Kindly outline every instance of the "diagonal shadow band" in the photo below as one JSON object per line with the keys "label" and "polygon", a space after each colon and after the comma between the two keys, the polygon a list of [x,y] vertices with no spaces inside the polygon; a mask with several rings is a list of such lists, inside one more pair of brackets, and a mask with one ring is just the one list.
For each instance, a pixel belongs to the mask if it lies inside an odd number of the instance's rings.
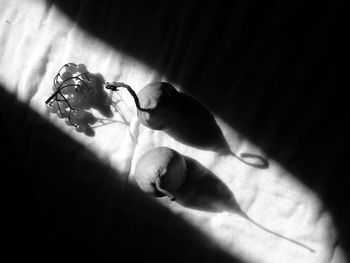
{"label": "diagonal shadow band", "polygon": [[63,1],[46,1],[47,9],[54,6],[58,8],[85,30],[119,50],[128,54],[164,74],[169,81],[179,84],[182,89],[200,99],[218,116],[245,136],[319,195],[334,217],[344,251],[350,258],[350,213],[346,202],[349,188],[347,153],[348,130],[344,129],[348,120],[347,110],[348,98],[344,84],[348,82],[344,56],[347,50],[345,28],[346,9],[341,1],[325,1],[316,5],[302,1],[263,2],[241,1],[197,1],[185,2],[152,0],[143,2],[130,0],[126,1]]}

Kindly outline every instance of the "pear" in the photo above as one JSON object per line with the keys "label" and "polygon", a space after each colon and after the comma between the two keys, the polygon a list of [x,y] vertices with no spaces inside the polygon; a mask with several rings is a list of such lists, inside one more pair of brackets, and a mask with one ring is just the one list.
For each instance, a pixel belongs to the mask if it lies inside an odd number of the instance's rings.
{"label": "pear", "polygon": [[142,124],[149,128],[156,130],[166,130],[171,129],[173,125],[178,112],[179,102],[178,98],[179,94],[177,90],[170,84],[165,82],[151,82],[145,86],[138,92],[137,96],[139,99],[139,106],[137,113],[139,119]]}
{"label": "pear", "polygon": [[156,197],[160,197],[167,196],[171,201],[175,200],[175,196],[177,191],[183,184],[185,180],[187,167],[184,157],[176,151],[167,147],[157,147],[148,151],[142,155],[137,164],[135,170],[135,180],[140,189],[146,193]]}
{"label": "pear", "polygon": [[252,153],[245,153],[237,154],[231,150],[229,145],[226,140],[222,131],[211,112],[201,103],[193,97],[182,92],[178,92],[170,83],[164,82],[151,82],[145,86],[136,94],[132,88],[124,83],[120,82],[115,82],[111,83],[106,83],[106,88],[117,92],[121,87],[126,88],[133,97],[137,108],[137,113],[139,121],[145,126],[151,129],[164,131],[170,136],[179,142],[189,146],[201,149],[214,151],[222,155],[231,155],[246,164],[257,168],[264,169],[268,168],[269,164],[266,158]]}

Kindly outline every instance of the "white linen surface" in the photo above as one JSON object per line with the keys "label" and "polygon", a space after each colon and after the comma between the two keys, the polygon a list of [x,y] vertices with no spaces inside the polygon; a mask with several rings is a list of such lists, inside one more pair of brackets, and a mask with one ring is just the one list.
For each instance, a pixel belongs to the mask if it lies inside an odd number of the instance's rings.
{"label": "white linen surface", "polygon": [[[166,81],[166,78],[136,59],[124,54],[86,32],[57,9],[54,5],[47,9],[44,1],[20,1],[0,0],[0,82],[11,92],[61,129],[96,153],[102,160],[110,164],[124,175],[125,179],[132,183],[133,171],[140,156],[148,150],[156,146],[168,146],[197,161],[217,176],[231,190],[242,210],[258,223],[273,231],[313,248],[316,253],[311,253],[302,247],[257,228],[238,214],[231,212],[212,212],[197,210],[163,198],[157,200],[190,222],[208,235],[229,252],[247,262],[294,262],[321,263],[341,261],[339,254],[335,255],[337,234],[330,215],[324,208],[318,197],[276,162],[269,158],[269,169],[257,169],[246,165],[232,156],[220,156],[214,152],[195,149],[179,143],[163,132],[150,130],[137,122],[135,107],[131,96],[124,89],[118,93],[108,93],[115,103],[114,114],[111,118],[103,116],[96,111],[92,113],[102,119],[94,125],[95,136],[89,136],[76,132],[55,115],[48,112],[44,102],[52,93],[52,80],[61,66],[68,62],[84,63],[90,72],[102,74],[106,81],[118,81],[125,82],[137,91],[151,81]],[[234,152],[247,152],[263,155],[265,154],[217,117],[216,119]],[[171,84],[182,90],[175,82]]]}

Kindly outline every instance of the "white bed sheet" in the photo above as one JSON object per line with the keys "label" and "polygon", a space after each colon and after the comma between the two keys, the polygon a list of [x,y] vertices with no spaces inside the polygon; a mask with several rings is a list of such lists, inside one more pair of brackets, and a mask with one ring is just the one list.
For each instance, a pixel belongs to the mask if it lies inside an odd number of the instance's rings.
{"label": "white bed sheet", "polygon": [[[269,229],[306,245],[315,250],[315,254],[302,247],[258,229],[236,213],[224,210],[217,212],[194,209],[179,202],[171,202],[164,197],[156,200],[187,220],[214,240],[227,251],[247,262],[298,262],[317,263],[342,262],[341,253],[335,246],[337,235],[332,219],[317,196],[287,171],[272,159],[268,159],[269,169],[257,169],[246,165],[232,156],[220,156],[214,152],[196,149],[180,143],[161,131],[155,131],[138,124],[133,100],[126,91],[108,94],[118,108],[110,106],[115,114],[109,118],[93,110],[93,114],[102,120],[94,125],[94,136],[87,136],[66,125],[64,121],[49,113],[44,102],[52,93],[52,81],[59,68],[67,62],[84,63],[90,72],[102,74],[106,81],[121,81],[127,83],[137,91],[150,81],[167,81],[166,77],[134,58],[124,54],[86,32],[57,9],[54,5],[47,10],[44,1],[20,1],[0,0],[0,81],[10,92],[29,105],[52,123],[97,154],[103,161],[110,164],[123,175],[123,180],[133,183],[133,174],[136,163],[142,154],[155,146],[167,146],[195,160],[221,180],[234,195],[241,208],[253,219]],[[264,153],[220,119],[215,118],[234,152],[248,152],[264,155]],[[172,83],[177,89],[182,90],[178,83]]]}

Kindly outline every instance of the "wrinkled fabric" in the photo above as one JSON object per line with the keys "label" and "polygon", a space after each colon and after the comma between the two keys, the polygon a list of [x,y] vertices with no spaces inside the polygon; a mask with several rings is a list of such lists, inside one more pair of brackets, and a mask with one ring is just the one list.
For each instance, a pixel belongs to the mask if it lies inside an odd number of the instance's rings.
{"label": "wrinkled fabric", "polygon": [[[239,61],[239,57],[225,58],[225,50],[237,49],[242,52],[248,52],[237,39],[237,46],[229,46],[231,36],[228,32],[237,33],[245,26],[236,22],[250,7],[237,6],[237,12],[226,11],[227,23],[223,24],[219,18],[223,8],[218,5],[177,4],[183,19],[174,20],[173,5],[164,3],[156,6],[148,17],[152,21],[144,21],[147,26],[154,25],[154,30],[147,31],[148,37],[158,40],[163,49],[152,48],[152,41],[142,38],[143,34],[137,26],[128,23],[142,11],[124,12],[131,4],[125,4],[121,1],[103,1],[94,5],[90,1],[72,2],[68,10],[61,2],[39,1],[16,1],[0,0],[0,84],[10,93],[64,133],[96,155],[98,159],[118,172],[120,183],[124,185],[134,185],[134,171],[138,160],[147,151],[158,146],[170,147],[185,156],[193,181],[183,189],[178,201],[172,202],[166,198],[153,199],[200,231],[227,253],[245,262],[289,262],[326,263],[340,257],[341,250],[338,246],[338,233],[331,214],[317,193],[297,177],[286,167],[232,124],[226,116],[230,116],[232,86],[213,88],[216,78],[232,78],[228,75],[220,76],[221,67],[225,67],[225,59]],[[153,81],[168,81],[181,91],[190,93],[208,105],[232,153],[252,153],[266,158],[269,163],[268,169],[259,169],[245,164],[232,155],[222,155],[214,151],[190,146],[161,131],[151,130],[138,122],[134,100],[127,91],[122,89],[118,92],[104,91],[108,99],[103,106],[112,111],[110,115],[96,108],[90,111],[99,120],[92,126],[93,134],[79,133],[54,114],[48,112],[45,101],[52,93],[52,82],[60,67],[69,62],[84,63],[90,72],[102,75],[105,81],[119,81],[129,85],[137,92],[144,86]],[[250,64],[243,69],[234,69],[240,78],[235,79],[234,86],[238,86],[249,80],[249,68],[259,66]],[[259,228],[248,220],[245,215],[270,230],[299,243],[294,243]],[[177,34],[188,34],[189,26],[194,28],[193,38],[186,40],[176,38]],[[185,88],[189,78],[198,78],[198,86]],[[256,117],[263,108],[257,99],[246,106],[251,107],[256,103]],[[181,49],[181,45],[187,45],[181,59],[176,49]],[[186,22],[195,15],[199,16],[195,25]],[[162,24],[165,14],[174,22]],[[29,143],[35,136],[26,134]],[[261,49],[266,44],[261,36]],[[251,31],[251,38],[260,38]],[[151,52],[142,57],[142,50]],[[262,60],[257,52],[256,63]],[[247,122],[255,119],[253,115],[247,118]],[[278,63],[278,55],[271,63]],[[203,46],[196,46],[202,39]],[[202,17],[201,13],[213,16]],[[51,134],[40,134],[45,138]],[[142,47],[139,51],[135,42]],[[199,85],[206,82],[211,85]],[[206,56],[212,58],[208,62]],[[227,62],[228,67],[233,65]]]}

